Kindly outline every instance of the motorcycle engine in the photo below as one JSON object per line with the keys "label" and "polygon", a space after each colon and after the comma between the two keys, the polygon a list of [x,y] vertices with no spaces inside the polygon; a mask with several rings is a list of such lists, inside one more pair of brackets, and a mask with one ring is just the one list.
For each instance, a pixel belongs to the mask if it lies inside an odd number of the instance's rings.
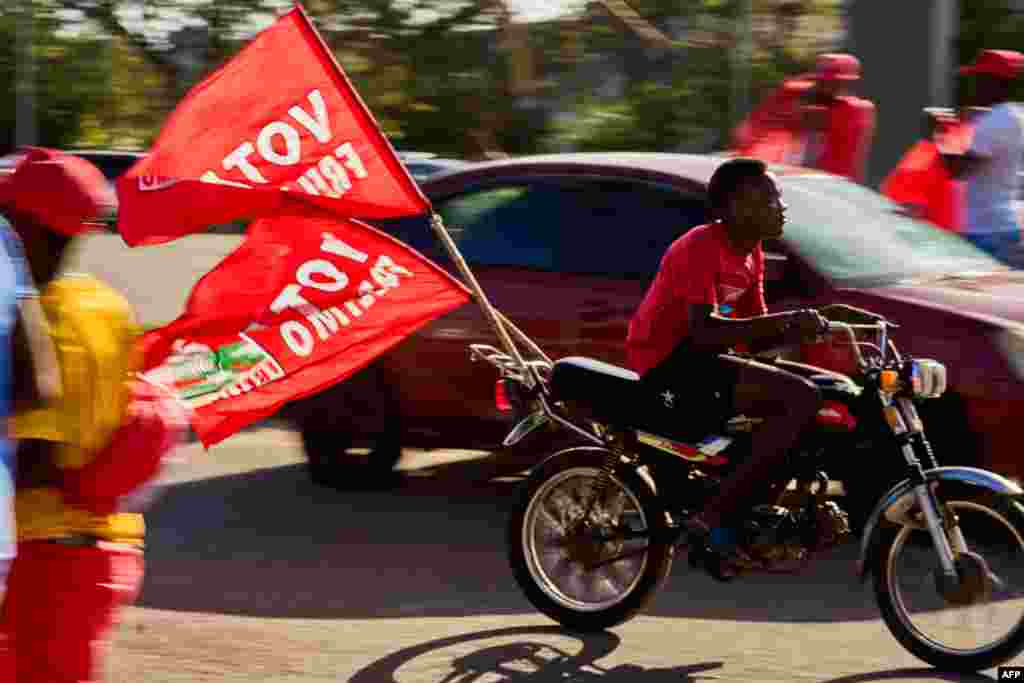
{"label": "motorcycle engine", "polygon": [[845,540],[851,534],[851,529],[848,514],[833,501],[827,501],[816,506],[817,540],[814,550],[823,550],[834,546]]}
{"label": "motorcycle engine", "polygon": [[788,508],[776,505],[759,505],[753,509],[744,525],[745,545],[752,556],[765,563],[772,569],[781,569],[781,565],[792,562],[802,562],[807,558],[808,550],[802,541],[801,525],[799,515]]}
{"label": "motorcycle engine", "polygon": [[744,526],[746,546],[752,556],[765,563],[769,570],[782,571],[797,569],[793,565],[808,561],[811,551],[821,551],[840,543],[850,534],[849,516],[835,502],[827,501],[815,505],[814,519],[809,519],[804,509],[793,509],[776,505],[761,505],[754,508]]}

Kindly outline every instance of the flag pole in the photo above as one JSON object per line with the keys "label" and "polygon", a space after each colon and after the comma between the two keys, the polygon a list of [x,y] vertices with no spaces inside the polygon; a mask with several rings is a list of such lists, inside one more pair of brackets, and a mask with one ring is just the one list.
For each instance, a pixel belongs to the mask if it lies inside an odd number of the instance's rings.
{"label": "flag pole", "polygon": [[[527,365],[504,325],[504,317],[494,309],[447,230],[440,215],[431,212],[431,224],[437,236],[460,272],[466,280],[474,296],[505,349],[521,368],[526,371],[531,385],[537,382],[533,369]],[[522,333],[516,330],[521,335],[525,337]]]}
{"label": "flag pole", "polygon": [[[507,331],[511,328],[530,349],[550,364],[550,360],[539,347],[492,306],[447,231],[440,216],[431,210],[431,223],[438,237],[468,283],[474,296],[505,349],[526,373],[531,384],[537,383],[538,379],[532,366],[527,365]],[[296,0],[292,11],[297,10],[302,20],[302,26],[311,33],[323,56],[332,67],[332,72],[342,90],[350,93],[356,105],[356,111],[372,124],[369,128],[376,136],[377,142],[392,153],[382,157],[393,173],[404,180],[408,187],[429,206],[429,202],[405,166],[401,163],[390,142],[381,130],[370,111],[353,86],[331,50],[315,27],[310,17],[300,2]]]}

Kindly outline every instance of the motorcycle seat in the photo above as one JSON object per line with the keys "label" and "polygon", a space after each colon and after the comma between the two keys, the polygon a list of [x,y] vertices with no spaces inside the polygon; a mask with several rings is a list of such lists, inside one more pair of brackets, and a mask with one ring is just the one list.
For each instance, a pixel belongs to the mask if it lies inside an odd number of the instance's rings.
{"label": "motorcycle seat", "polygon": [[685,394],[672,398],[680,402],[678,407],[673,407],[665,393],[643,384],[638,374],[627,369],[594,359],[582,357],[566,357],[553,363],[549,384],[554,400],[569,403],[577,414],[585,414],[598,421],[625,427],[640,429],[671,438],[691,439],[705,435],[729,418],[719,399],[703,394],[691,384]]}
{"label": "motorcycle seat", "polygon": [[584,405],[598,419],[616,422],[628,419],[640,386],[640,376],[633,371],[598,360],[582,357],[568,357],[557,360],[552,366],[550,385],[555,400],[572,402]]}

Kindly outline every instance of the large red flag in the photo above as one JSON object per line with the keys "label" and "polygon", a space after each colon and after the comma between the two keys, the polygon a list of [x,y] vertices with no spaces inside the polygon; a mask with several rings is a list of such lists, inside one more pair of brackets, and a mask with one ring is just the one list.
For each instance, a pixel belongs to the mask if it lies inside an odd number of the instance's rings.
{"label": "large red flag", "polygon": [[282,209],[287,197],[301,198],[341,216],[369,219],[414,215],[428,211],[431,206],[409,174],[302,9],[298,5],[261,33],[222,67],[192,89],[167,120],[149,154],[117,181],[120,205],[118,226],[124,240],[131,246],[163,242],[235,219],[255,217]]}
{"label": "large red flag", "polygon": [[170,387],[194,410],[194,427],[204,445],[208,446],[273,413],[286,402],[314,394],[350,376],[428,322],[470,301],[470,294],[464,286],[421,255],[387,235],[355,220],[340,220],[321,210],[301,206],[253,223],[243,244],[195,285],[182,317],[143,338],[148,378]]}

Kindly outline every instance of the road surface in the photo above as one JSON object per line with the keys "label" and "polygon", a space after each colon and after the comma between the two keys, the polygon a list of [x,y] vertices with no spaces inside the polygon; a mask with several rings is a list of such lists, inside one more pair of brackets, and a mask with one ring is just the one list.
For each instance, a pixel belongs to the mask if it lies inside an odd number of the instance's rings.
{"label": "road surface", "polygon": [[[842,683],[995,680],[995,671],[967,678],[937,674],[903,651],[880,623],[868,590],[854,581],[852,548],[842,548],[803,577],[755,577],[733,585],[719,584],[677,560],[670,583],[645,615],[600,636],[574,637],[535,613],[514,584],[504,558],[503,524],[516,482],[504,480],[475,485],[450,476],[411,476],[398,491],[341,493],[314,487],[305,476],[298,441],[291,432],[268,430],[243,433],[205,453],[193,445],[194,461],[180,472],[149,514],[148,571],[143,593],[116,632],[105,683],[175,682],[456,683],[530,682],[687,683],[693,681]],[[412,453],[403,466],[411,468],[468,454]]]}

